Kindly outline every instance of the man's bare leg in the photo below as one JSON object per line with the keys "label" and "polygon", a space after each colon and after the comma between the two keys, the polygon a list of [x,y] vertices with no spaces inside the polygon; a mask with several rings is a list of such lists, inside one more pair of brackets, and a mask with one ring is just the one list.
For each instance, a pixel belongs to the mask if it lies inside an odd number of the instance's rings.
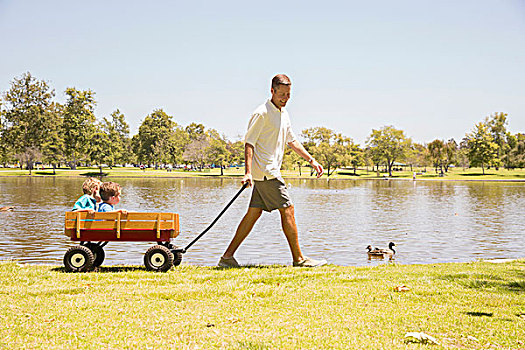
{"label": "man's bare leg", "polygon": [[298,238],[298,232],[295,220],[294,211],[294,205],[288,207],[279,209],[283,231],[287,239],[292,255],[293,261],[297,262],[304,259],[299,245]]}
{"label": "man's bare leg", "polygon": [[261,215],[263,210],[260,208],[249,207],[247,212],[241,221],[232,240],[229,245],[227,249],[223,255],[224,258],[231,258],[234,254],[240,245],[248,235],[251,231],[254,225]]}

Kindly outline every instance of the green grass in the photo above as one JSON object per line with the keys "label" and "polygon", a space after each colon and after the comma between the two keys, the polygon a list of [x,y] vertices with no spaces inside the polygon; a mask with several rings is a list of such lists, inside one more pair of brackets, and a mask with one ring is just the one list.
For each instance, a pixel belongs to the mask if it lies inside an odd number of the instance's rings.
{"label": "green grass", "polygon": [[[313,269],[300,269],[282,266],[248,267],[237,269],[226,269],[182,265],[164,273],[150,273],[139,267],[102,267],[97,273],[69,274],[56,267],[19,265],[13,262],[0,262],[0,320],[0,347],[15,349],[68,348],[81,349],[104,348],[253,349],[382,349],[457,348],[480,349],[492,348],[515,349],[524,347],[525,335],[525,259],[501,264],[482,262],[461,264],[409,265],[390,264],[374,267],[349,267],[329,266]],[[406,332],[423,332],[437,338],[441,345],[406,344],[403,339]],[[397,293],[393,288],[405,284],[411,291]]]}
{"label": "green grass", "polygon": [[[452,168],[442,177],[431,168],[427,168],[425,173],[419,168],[413,170],[422,173],[416,176],[418,180],[502,180],[525,181],[525,169],[506,170],[501,168],[499,170],[491,169],[486,169],[484,176],[481,168],[464,169],[460,168]],[[112,169],[103,168],[103,176],[118,177],[220,177],[220,169],[206,169],[203,171],[189,171],[175,170],[171,172],[164,170],[147,169],[143,171],[138,168],[126,168],[116,167]],[[56,170],[56,174],[54,176],[52,169],[42,170],[33,170],[31,176],[50,176],[59,177],[82,176],[99,176],[100,173],[98,168],[80,168],[76,170],[71,170],[68,168],[61,168]],[[332,179],[375,179],[387,177],[388,173],[380,172],[378,177],[376,172],[364,169],[360,169],[355,173],[358,175],[353,175],[353,170],[339,170],[329,177]],[[292,170],[283,170],[282,173],[285,178],[294,178],[315,179],[315,176],[310,176],[309,168],[303,167],[300,175],[298,169]],[[0,168],[0,177],[5,176],[28,176],[30,171],[10,168]],[[244,168],[229,168],[224,171],[224,177],[234,177],[241,178],[244,174]],[[405,170],[407,171],[395,171],[392,178],[397,179],[412,179],[413,171]],[[323,178],[328,177],[324,174]]]}

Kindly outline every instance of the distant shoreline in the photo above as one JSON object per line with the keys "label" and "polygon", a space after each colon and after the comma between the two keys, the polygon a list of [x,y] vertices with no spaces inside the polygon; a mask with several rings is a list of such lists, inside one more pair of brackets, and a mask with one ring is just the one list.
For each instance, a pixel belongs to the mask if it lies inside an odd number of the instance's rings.
{"label": "distant shoreline", "polygon": [[[283,179],[294,179],[324,181],[344,181],[369,180],[384,181],[397,180],[410,181],[451,181],[482,182],[525,182],[525,169],[511,170],[501,169],[497,170],[493,169],[486,170],[483,176],[481,168],[464,169],[450,169],[444,176],[440,176],[432,168],[427,171],[419,171],[415,180],[413,178],[414,171],[396,171],[391,178],[387,173],[381,172],[378,177],[377,172],[358,168],[356,175],[343,170],[332,174],[329,178],[325,175],[318,179],[314,176],[310,176],[310,168],[303,167],[301,173],[297,170],[282,170]],[[222,176],[220,169],[205,169],[201,171],[184,171],[176,170],[169,172],[164,169],[148,169],[144,171],[137,168],[131,168],[113,167],[112,169],[104,167],[101,176],[98,168],[81,168],[74,170],[63,168],[57,169],[54,175],[51,169],[33,170],[30,176],[28,170],[24,170],[9,168],[0,169],[0,178],[84,178],[88,176],[110,178],[156,178],[160,179],[179,178],[210,178],[241,179],[244,174],[244,167],[224,169]]]}
{"label": "distant shoreline", "polygon": [[[442,181],[447,182],[525,182],[525,179],[472,179],[458,178],[454,179],[440,178],[417,178],[416,180],[404,177],[384,177],[380,178],[374,177],[362,178],[324,177],[320,178],[310,177],[300,177],[283,175],[284,179],[304,180],[315,181],[406,181],[423,182],[434,181],[438,182]],[[141,178],[164,179],[185,179],[189,178],[212,179],[241,179],[241,175],[214,175],[192,174],[185,176],[179,176],[175,175],[171,176],[155,175],[148,176],[113,174],[105,174],[101,177],[108,178],[126,178],[137,179]],[[89,176],[98,177],[101,175],[28,175],[0,175],[0,178],[84,178]]]}

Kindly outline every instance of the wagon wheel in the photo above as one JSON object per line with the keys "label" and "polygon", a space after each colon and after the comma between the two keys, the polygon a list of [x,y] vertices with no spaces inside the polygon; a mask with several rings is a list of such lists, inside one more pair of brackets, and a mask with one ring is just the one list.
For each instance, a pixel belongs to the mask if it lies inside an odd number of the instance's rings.
{"label": "wagon wheel", "polygon": [[173,262],[173,266],[175,266],[175,267],[180,265],[182,261],[183,255],[181,251],[176,248],[178,247],[173,247],[176,249],[171,249],[171,253],[173,254],[174,258]]}
{"label": "wagon wheel", "polygon": [[91,270],[95,259],[93,254],[91,250],[84,246],[78,245],[68,249],[64,256],[63,263],[67,272],[85,272]]}
{"label": "wagon wheel", "polygon": [[144,258],[144,263],[147,270],[152,271],[156,271],[165,272],[169,270],[173,266],[174,256],[170,250],[166,247],[162,245],[156,245],[149,248],[146,252]]}
{"label": "wagon wheel", "polygon": [[87,243],[83,245],[92,251],[94,258],[93,267],[97,267],[101,266],[105,258],[105,253],[101,245],[91,242]]}

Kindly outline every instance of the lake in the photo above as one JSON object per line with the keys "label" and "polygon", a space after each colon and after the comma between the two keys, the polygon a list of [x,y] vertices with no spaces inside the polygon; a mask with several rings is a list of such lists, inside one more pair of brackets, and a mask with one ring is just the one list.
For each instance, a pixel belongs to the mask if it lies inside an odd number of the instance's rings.
{"label": "lake", "polygon": [[[525,257],[525,215],[525,183],[388,180],[310,180],[286,179],[295,208],[301,246],[306,255],[316,258],[326,258],[329,263],[348,266],[363,266],[385,262],[368,261],[365,247],[369,244],[386,247],[391,240],[397,245],[396,262],[406,264],[446,262],[465,262],[480,259]],[[65,250],[74,244],[63,234],[64,212],[70,209],[81,193],[82,178],[22,177],[0,177],[0,206],[12,205],[16,207],[14,212],[0,212],[0,260],[13,259],[25,263],[61,265]],[[180,213],[181,234],[172,243],[184,247],[197,235],[202,232],[240,188],[240,179],[212,178],[114,178],[105,180],[119,182],[123,188],[122,199],[117,208],[150,212],[162,211]],[[281,229],[278,212],[264,213],[235,256],[241,264],[291,264],[291,258],[287,244]],[[203,265],[215,265],[228,244],[249,203],[250,190],[246,190],[211,230],[184,255],[182,264]],[[153,244],[146,242],[111,242],[105,247],[106,255],[104,265],[127,264],[142,264],[144,252]]]}

